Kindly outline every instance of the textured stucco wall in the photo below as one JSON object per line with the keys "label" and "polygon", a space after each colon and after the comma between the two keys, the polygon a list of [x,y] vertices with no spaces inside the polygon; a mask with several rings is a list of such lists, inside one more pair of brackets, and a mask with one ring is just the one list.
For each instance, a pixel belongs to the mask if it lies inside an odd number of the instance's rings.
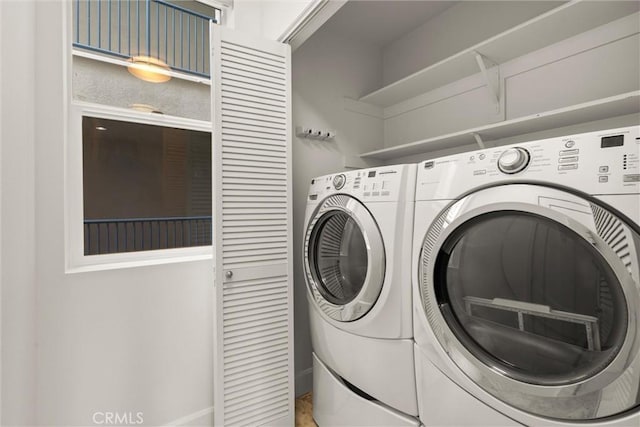
{"label": "textured stucco wall", "polygon": [[143,104],[152,106],[156,110],[169,115],[207,121],[211,121],[210,103],[210,85],[174,78],[164,83],[151,83],[140,80],[129,73],[125,67],[76,56],[73,59],[73,75],[72,88],[74,100],[97,103],[116,107],[129,108],[134,104]]}

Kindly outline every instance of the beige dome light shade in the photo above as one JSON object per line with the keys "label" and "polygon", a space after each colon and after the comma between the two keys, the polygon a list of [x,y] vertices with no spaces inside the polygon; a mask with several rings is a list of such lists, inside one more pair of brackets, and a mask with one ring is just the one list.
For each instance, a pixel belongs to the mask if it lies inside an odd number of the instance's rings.
{"label": "beige dome light shade", "polygon": [[171,79],[170,70],[169,66],[159,59],[147,56],[134,56],[129,60],[130,64],[127,68],[132,75],[144,81],[155,83],[160,83],[165,82]]}

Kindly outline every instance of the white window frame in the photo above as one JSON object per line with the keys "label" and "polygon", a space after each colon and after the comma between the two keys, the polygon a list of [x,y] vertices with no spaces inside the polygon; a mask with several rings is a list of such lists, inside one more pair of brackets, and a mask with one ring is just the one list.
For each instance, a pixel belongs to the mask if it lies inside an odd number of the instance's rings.
{"label": "white window frame", "polygon": [[83,163],[82,118],[88,116],[121,121],[207,132],[212,132],[211,122],[183,118],[152,113],[148,113],[96,104],[73,101],[70,106],[69,115],[69,131],[65,149],[65,260],[65,272],[71,273],[135,267],[180,262],[187,262],[212,259],[212,246],[204,246],[153,250],[94,255],[84,255]]}

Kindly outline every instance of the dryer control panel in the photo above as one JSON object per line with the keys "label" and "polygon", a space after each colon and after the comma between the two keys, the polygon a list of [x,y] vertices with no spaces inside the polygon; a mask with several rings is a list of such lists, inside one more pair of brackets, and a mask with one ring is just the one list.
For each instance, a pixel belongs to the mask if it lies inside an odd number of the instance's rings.
{"label": "dryer control panel", "polygon": [[394,165],[367,169],[344,172],[319,177],[312,179],[307,198],[308,203],[322,200],[332,194],[342,193],[350,195],[365,202],[413,201],[415,193],[415,187],[416,165]]}
{"label": "dryer control panel", "polygon": [[547,139],[475,151],[421,162],[418,166],[416,200],[453,199],[474,188],[504,181],[532,181],[553,183],[577,189],[588,194],[629,194],[640,193],[640,126],[628,127]]}

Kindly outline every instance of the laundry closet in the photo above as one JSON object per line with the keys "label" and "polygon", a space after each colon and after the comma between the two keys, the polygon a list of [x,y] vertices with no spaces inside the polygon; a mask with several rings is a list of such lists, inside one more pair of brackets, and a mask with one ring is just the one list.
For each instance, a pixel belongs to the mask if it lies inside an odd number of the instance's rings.
{"label": "laundry closet", "polygon": [[640,104],[640,3],[623,1],[525,2],[463,1],[442,2],[348,1],[327,15],[307,23],[307,31],[292,37],[292,124],[294,131],[292,146],[296,367],[296,395],[312,389],[311,349],[304,265],[305,211],[311,179],[347,171],[418,162],[466,152],[472,158],[477,150],[581,133],[639,125]]}
{"label": "laundry closet", "polygon": [[[638,427],[640,423],[640,1],[156,0],[0,1],[1,254],[2,335],[0,425],[293,425],[295,397],[312,395],[317,425],[532,426]],[[161,212],[146,197],[157,190],[134,191],[133,181],[162,185],[168,196]],[[155,83],[136,74],[157,53]],[[97,178],[114,186],[102,195],[87,184]],[[181,198],[188,192],[198,204],[191,210]],[[136,212],[114,212],[114,201]],[[96,197],[87,209],[84,194]]]}

